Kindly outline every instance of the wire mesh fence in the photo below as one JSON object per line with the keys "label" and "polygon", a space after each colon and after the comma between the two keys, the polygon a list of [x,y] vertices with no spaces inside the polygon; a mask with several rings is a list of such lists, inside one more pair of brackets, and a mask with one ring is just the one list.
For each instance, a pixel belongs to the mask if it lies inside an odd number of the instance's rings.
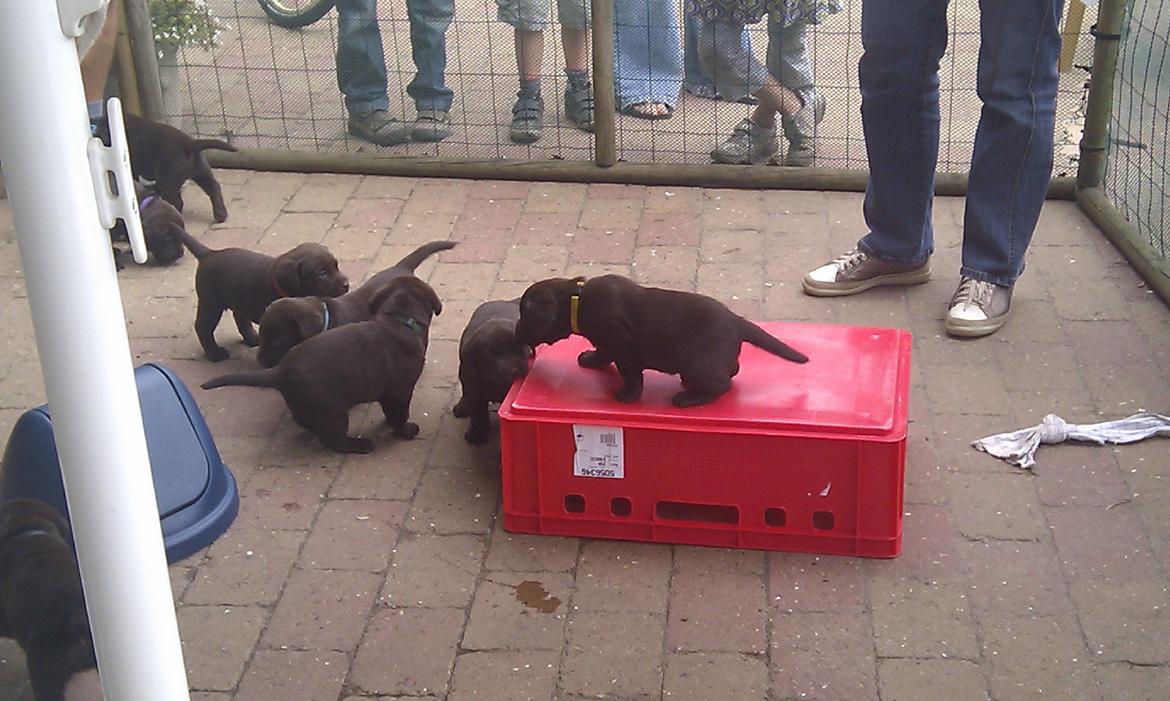
{"label": "wire mesh fence", "polygon": [[1170,9],[1163,0],[1129,0],[1127,18],[1123,27],[1114,87],[1113,106],[1104,183],[1105,193],[1121,214],[1132,223],[1161,260],[1156,262],[1165,273],[1170,274],[1170,173],[1166,162],[1170,154]]}
{"label": "wire mesh fence", "polygon": [[[589,0],[503,0],[536,8],[537,16],[518,23],[528,34],[523,55],[532,58],[532,29],[538,29],[539,76],[546,109],[540,139],[530,144],[515,143],[508,132],[519,86],[517,30],[501,20],[497,0],[457,0],[439,50],[417,26],[412,47],[411,14],[432,28],[444,24],[442,0],[347,0],[306,28],[287,29],[274,25],[255,0],[207,0],[208,7],[227,24],[215,49],[185,48],[159,60],[167,116],[175,125],[200,136],[227,138],[240,147],[317,152],[367,152],[462,159],[591,160],[594,136],[576,126],[565,111],[566,57],[578,54],[565,31],[574,21],[557,22],[584,13]],[[674,164],[711,163],[712,153],[752,108],[733,99],[715,100],[702,87],[701,63],[685,44],[687,8],[682,0],[615,0],[615,81],[619,109],[643,100],[667,104],[670,118],[649,120],[623,113],[617,116],[617,158],[628,162]],[[409,124],[420,107],[434,106],[434,94],[416,87],[428,80],[449,90],[451,135],[438,142],[411,142],[388,147],[375,146],[348,134],[346,102],[338,86],[337,61],[341,13],[353,18],[352,5],[376,5],[376,26],[383,50],[389,113]],[[861,52],[861,3],[854,1],[807,29],[805,43],[816,91],[825,98],[825,116],[814,132],[815,166],[864,170],[867,165],[860,115],[856,65]],[[980,105],[974,88],[978,51],[978,0],[954,0],[949,6],[949,45],[940,73],[942,104],[942,140],[938,169],[943,172],[967,171]],[[1066,22],[1066,46],[1075,48],[1061,69],[1055,175],[1068,175],[1074,169],[1092,44],[1086,33],[1095,12],[1091,7],[1083,22]],[[745,28],[752,55],[766,64],[769,33],[767,20]],[[663,66],[653,65],[637,52],[670,54]],[[445,71],[435,72],[436,55],[445,59]]]}

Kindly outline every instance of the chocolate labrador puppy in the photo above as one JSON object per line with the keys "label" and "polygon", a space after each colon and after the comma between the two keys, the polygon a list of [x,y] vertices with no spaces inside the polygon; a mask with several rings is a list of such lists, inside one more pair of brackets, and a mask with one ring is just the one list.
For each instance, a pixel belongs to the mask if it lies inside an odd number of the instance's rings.
{"label": "chocolate labrador puppy", "polygon": [[[171,264],[183,256],[184,246],[177,231],[186,229],[182,216],[173,205],[139,184],[135,183],[136,194],[139,200],[139,210],[145,243],[148,251],[153,259],[160,264]],[[129,241],[124,223],[120,220],[110,229],[112,241]],[[122,269],[120,262],[117,269]]]}
{"label": "chocolate labrador puppy", "polygon": [[194,327],[206,357],[214,363],[226,359],[230,354],[214,340],[214,332],[225,310],[231,310],[244,343],[255,347],[259,342],[252,324],[259,321],[265,310],[273,300],[283,297],[316,295],[330,297],[340,296],[348,290],[348,278],[340,272],[337,260],[323,244],[303,243],[276,257],[240,248],[210,249],[183,230],[178,232],[183,243],[199,261],[195,282],[198,303]]}
{"label": "chocolate labrador puppy", "polygon": [[[187,180],[193,180],[211,199],[215,222],[226,221],[228,214],[220,186],[203,154],[204,149],[215,149],[236,152],[236,148],[225,141],[214,139],[195,139],[178,129],[166,124],[151,121],[129,113],[124,113],[124,121],[133,175],[154,182],[154,190],[181,212],[184,207],[180,189]],[[97,134],[106,144],[110,143],[108,121],[105,117],[97,121]]]}
{"label": "chocolate labrador puppy", "polygon": [[463,394],[453,409],[454,415],[461,418],[470,416],[470,426],[464,437],[469,444],[482,444],[490,439],[489,402],[501,403],[514,382],[527,374],[530,350],[518,341],[515,333],[516,323],[520,317],[520,299],[506,301],[489,301],[482,304],[474,311],[460,339],[459,354],[459,376]]}
{"label": "chocolate labrador puppy", "polygon": [[802,364],[809,359],[710,297],[697,294],[642,286],[620,275],[605,275],[586,281],[584,277],[547,279],[533,284],[523,293],[516,333],[519,342],[535,347],[538,343],[552,343],[576,332],[586,337],[596,348],[579,354],[578,362],[582,367],[598,369],[614,362],[625,384],[614,396],[621,403],[639,400],[643,389],[643,370],[647,368],[680,375],[684,390],[674,396],[671,403],[681,408],[709,403],[730,390],[731,380],[739,371],[738,357],[744,340],[782,358]]}
{"label": "chocolate labrador puppy", "polygon": [[79,571],[73,551],[67,541],[69,525],[54,508],[39,500],[17,499],[0,504],[0,636],[14,638],[24,651],[33,694],[38,701],[63,701],[67,699],[93,698],[101,701],[100,689],[97,696],[79,696],[66,688],[77,690],[86,685],[81,677],[96,676],[96,661]]}
{"label": "chocolate labrador puppy", "polygon": [[290,349],[309,337],[338,326],[371,319],[370,300],[389,281],[400,277],[413,275],[416,268],[432,254],[455,247],[455,241],[434,241],[421,246],[391,267],[377,273],[358,288],[338,298],[320,297],[301,297],[277,299],[265,310],[259,321],[259,343],[257,359],[261,366],[268,368],[276,366]]}
{"label": "chocolate labrador puppy", "polygon": [[415,276],[394,279],[376,293],[370,303],[374,319],[344,326],[315,335],[293,348],[275,368],[230,374],[211,379],[201,386],[206,389],[228,386],[272,387],[280,391],[296,424],[316,434],[323,446],[342,453],[370,453],[376,445],[370,439],[348,436],[348,413],[353,406],[374,401],[379,402],[387,421],[397,436],[408,439],[417,436],[420,427],[408,421],[410,404],[414,388],[423,369],[432,317],[441,313],[442,305],[434,290]]}

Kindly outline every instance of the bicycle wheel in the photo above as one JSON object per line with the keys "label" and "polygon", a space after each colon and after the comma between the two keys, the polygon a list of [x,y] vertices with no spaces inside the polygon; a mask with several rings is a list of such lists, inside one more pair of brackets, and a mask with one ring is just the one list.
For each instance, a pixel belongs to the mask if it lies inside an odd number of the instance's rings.
{"label": "bicycle wheel", "polygon": [[319,20],[333,8],[336,0],[258,0],[260,6],[273,23],[286,28],[294,29],[307,26]]}

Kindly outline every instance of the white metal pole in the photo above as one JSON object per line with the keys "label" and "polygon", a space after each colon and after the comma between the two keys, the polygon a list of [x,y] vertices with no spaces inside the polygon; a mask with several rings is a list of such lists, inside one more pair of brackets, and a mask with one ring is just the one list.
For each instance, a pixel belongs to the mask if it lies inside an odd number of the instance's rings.
{"label": "white metal pole", "polygon": [[127,337],[108,233],[99,224],[95,193],[87,162],[88,122],[75,42],[63,33],[56,1],[0,0],[0,156],[13,212],[47,396],[49,402],[105,697],[110,701],[190,701]]}

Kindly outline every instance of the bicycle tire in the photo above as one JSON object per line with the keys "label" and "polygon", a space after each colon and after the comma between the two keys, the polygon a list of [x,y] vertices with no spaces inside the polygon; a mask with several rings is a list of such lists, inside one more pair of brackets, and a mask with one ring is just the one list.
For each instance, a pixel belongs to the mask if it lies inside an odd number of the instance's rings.
{"label": "bicycle tire", "polygon": [[258,0],[260,7],[274,24],[285,28],[294,29],[302,28],[318,21],[334,7],[336,0],[316,0],[307,4],[302,10],[294,6],[286,3],[282,0]]}

